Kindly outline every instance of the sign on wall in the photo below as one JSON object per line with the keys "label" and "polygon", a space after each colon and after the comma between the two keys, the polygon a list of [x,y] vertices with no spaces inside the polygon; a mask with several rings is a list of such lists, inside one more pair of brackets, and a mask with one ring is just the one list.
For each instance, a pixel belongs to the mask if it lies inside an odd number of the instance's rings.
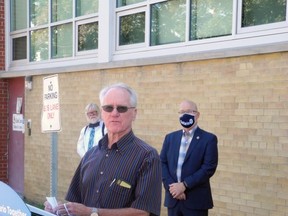
{"label": "sign on wall", "polygon": [[59,94],[58,75],[51,75],[53,76],[44,77],[43,80],[43,106],[42,111],[41,126],[42,132],[56,132],[61,130],[60,115],[60,109]]}
{"label": "sign on wall", "polygon": [[13,131],[19,131],[24,132],[25,130],[25,126],[24,121],[23,114],[13,114],[13,120],[12,124],[13,128],[12,126]]}

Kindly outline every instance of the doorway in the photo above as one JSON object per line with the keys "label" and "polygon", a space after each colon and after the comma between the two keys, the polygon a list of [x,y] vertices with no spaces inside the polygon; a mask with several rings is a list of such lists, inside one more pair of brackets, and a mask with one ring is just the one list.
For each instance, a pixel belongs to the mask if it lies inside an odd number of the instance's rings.
{"label": "doorway", "polygon": [[[24,109],[25,87],[25,77],[18,77],[16,78],[12,78],[8,80],[8,112],[9,124],[8,131],[9,129],[8,144],[8,182],[9,186],[15,190],[22,197],[24,193],[24,134],[22,130],[21,132],[21,115],[24,120]],[[25,123],[22,127],[25,127]]]}

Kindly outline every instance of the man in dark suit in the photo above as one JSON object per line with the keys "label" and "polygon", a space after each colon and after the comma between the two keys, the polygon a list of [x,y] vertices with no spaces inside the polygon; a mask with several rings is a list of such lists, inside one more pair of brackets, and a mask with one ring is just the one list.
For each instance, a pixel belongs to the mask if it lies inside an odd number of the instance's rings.
{"label": "man in dark suit", "polygon": [[165,191],[165,197],[164,206],[168,208],[168,216],[208,216],[208,209],[213,208],[213,203],[210,183],[210,179],[214,174],[216,170],[218,162],[218,158],[217,137],[213,134],[199,128],[197,124],[200,114],[195,103],[191,101],[185,100],[179,105],[179,118],[182,129],[168,134],[166,135],[160,155],[162,166],[162,178]]}

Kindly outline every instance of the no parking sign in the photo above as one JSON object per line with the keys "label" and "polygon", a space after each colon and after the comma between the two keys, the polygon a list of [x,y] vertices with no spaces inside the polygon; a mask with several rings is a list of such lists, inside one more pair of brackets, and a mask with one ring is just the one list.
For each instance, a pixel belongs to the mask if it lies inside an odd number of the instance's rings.
{"label": "no parking sign", "polygon": [[43,80],[43,100],[42,117],[41,126],[42,132],[54,132],[59,131],[61,130],[60,117],[60,109],[59,94],[58,75],[51,75],[53,76],[44,77]]}

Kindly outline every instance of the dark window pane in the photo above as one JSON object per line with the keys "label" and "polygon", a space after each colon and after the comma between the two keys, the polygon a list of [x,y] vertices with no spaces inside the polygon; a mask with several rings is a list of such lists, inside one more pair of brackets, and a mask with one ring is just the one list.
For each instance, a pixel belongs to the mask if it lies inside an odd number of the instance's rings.
{"label": "dark window pane", "polygon": [[242,11],[242,27],[246,27],[259,25],[272,23],[285,21],[286,19],[286,0],[243,0]]}
{"label": "dark window pane", "polygon": [[27,40],[26,36],[24,37],[14,38],[12,44],[13,42],[13,53],[12,60],[19,60],[26,59],[27,57]]}
{"label": "dark window pane", "polygon": [[132,44],[141,43],[145,41],[145,14],[143,11],[142,13],[138,13],[121,17],[120,20],[120,34],[119,45],[127,45]]}
{"label": "dark window pane", "polygon": [[98,22],[94,22],[94,23],[85,24],[81,25],[78,26],[78,51],[82,51],[96,49],[98,48]]}

